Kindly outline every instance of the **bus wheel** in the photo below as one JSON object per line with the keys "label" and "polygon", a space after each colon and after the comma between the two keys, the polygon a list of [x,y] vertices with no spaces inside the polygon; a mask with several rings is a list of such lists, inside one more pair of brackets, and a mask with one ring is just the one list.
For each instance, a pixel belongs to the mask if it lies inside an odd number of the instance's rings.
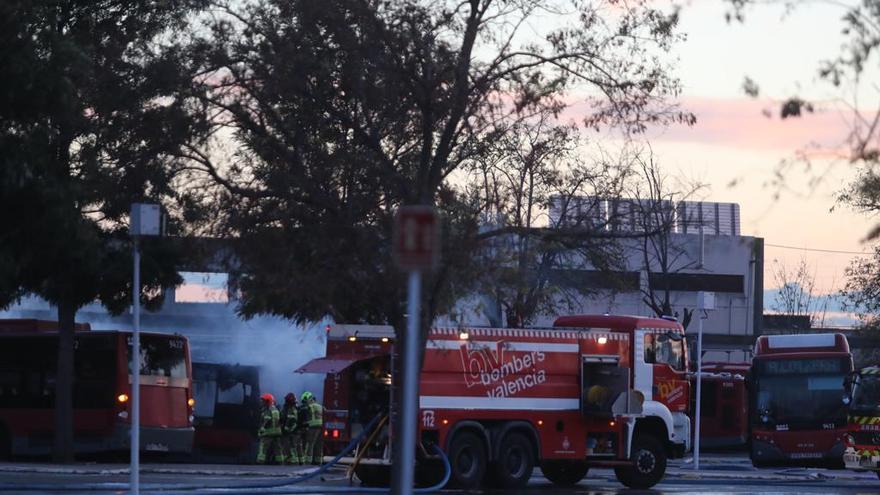
{"label": "bus wheel", "polygon": [[633,442],[632,451],[632,464],[628,466],[615,468],[615,473],[618,480],[627,487],[635,489],[647,489],[658,483],[663,477],[665,473],[667,458],[666,452],[661,443],[655,438],[651,436],[640,436]]}
{"label": "bus wheel", "polygon": [[481,438],[472,432],[465,431],[457,434],[453,440],[449,455],[452,470],[450,482],[460,488],[469,489],[479,487],[486,473],[487,461],[487,455],[486,448]]}
{"label": "bus wheel", "polygon": [[391,478],[389,466],[379,465],[358,465],[355,469],[355,473],[363,486],[372,487],[389,487]]}
{"label": "bus wheel", "polygon": [[543,461],[541,465],[541,470],[544,476],[555,485],[562,486],[572,486],[580,482],[586,475],[589,469],[588,465],[584,462],[579,461],[559,460]]}
{"label": "bus wheel", "polygon": [[527,485],[535,466],[534,449],[529,439],[520,433],[513,432],[505,435],[500,445],[498,458],[493,465],[494,480],[503,488],[519,488]]}

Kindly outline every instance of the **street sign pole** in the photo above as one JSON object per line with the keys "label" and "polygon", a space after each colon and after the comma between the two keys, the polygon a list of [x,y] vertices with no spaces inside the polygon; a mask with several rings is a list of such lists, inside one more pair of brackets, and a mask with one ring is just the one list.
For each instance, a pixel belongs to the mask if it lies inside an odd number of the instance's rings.
{"label": "street sign pole", "polygon": [[393,488],[394,495],[402,495],[411,494],[414,481],[414,470],[416,435],[416,420],[418,413],[418,387],[419,375],[417,363],[418,359],[418,347],[421,340],[419,328],[420,317],[421,281],[421,272],[417,270],[410,270],[408,278],[407,322],[407,332],[403,357],[403,385],[401,405],[401,438],[397,445],[399,449],[399,455],[396,461],[401,464],[395,467],[398,471]]}
{"label": "street sign pole", "polygon": [[703,328],[703,320],[705,319],[706,311],[714,309],[714,292],[704,292],[702,291],[697,293],[698,299],[698,326],[697,349],[697,371],[695,421],[694,444],[694,470],[699,470],[701,426],[702,366],[702,350]]}
{"label": "street sign pole", "polygon": [[140,343],[139,339],[140,321],[140,254],[138,237],[134,237],[133,242],[133,308],[133,323],[132,342],[130,359],[131,387],[131,433],[130,438],[131,442],[130,451],[130,494],[139,495],[139,463],[140,391]]}
{"label": "street sign pole", "polygon": [[131,350],[129,355],[131,380],[130,401],[130,495],[139,495],[140,397],[140,342],[139,338],[140,324],[140,290],[141,286],[140,273],[140,240],[142,236],[157,236],[161,234],[161,210],[158,204],[132,204],[130,220],[130,234],[133,245],[133,274],[132,297],[132,313],[133,317]]}
{"label": "street sign pole", "polygon": [[439,253],[438,244],[439,234],[436,214],[433,208],[426,206],[409,206],[400,208],[395,219],[392,252],[396,264],[408,273],[407,319],[406,333],[401,340],[404,347],[402,355],[402,385],[399,418],[399,438],[394,440],[395,461],[392,467],[392,495],[409,495],[413,493],[417,421],[419,408],[418,399],[419,377],[419,349],[422,344],[421,327],[421,294],[422,272],[436,266]]}

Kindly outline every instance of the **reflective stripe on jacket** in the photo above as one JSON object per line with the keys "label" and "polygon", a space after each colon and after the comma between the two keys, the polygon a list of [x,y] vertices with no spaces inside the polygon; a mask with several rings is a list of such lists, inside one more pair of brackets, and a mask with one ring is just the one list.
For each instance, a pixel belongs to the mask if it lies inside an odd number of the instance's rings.
{"label": "reflective stripe on jacket", "polygon": [[293,433],[297,426],[298,421],[298,417],[297,408],[294,406],[285,406],[282,411],[283,416],[282,429],[283,434],[287,435]]}
{"label": "reflective stripe on jacket", "polygon": [[309,404],[310,417],[307,423],[308,427],[323,427],[323,419],[322,417],[323,409],[321,405],[314,402]]}
{"label": "reflective stripe on jacket", "polygon": [[274,405],[263,409],[261,420],[261,428],[259,429],[258,436],[262,437],[271,436],[281,436],[280,417],[280,413]]}

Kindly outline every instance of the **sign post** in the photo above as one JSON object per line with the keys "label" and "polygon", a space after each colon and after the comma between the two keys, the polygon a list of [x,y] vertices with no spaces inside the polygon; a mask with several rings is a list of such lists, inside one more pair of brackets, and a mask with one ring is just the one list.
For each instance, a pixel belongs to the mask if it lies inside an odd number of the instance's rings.
{"label": "sign post", "polygon": [[402,269],[408,271],[407,328],[403,339],[398,339],[404,342],[402,371],[403,369],[400,420],[400,440],[395,442],[397,450],[396,460],[392,468],[392,493],[396,495],[404,495],[413,493],[416,432],[416,420],[418,413],[418,357],[419,347],[422,343],[420,329],[421,276],[423,270],[428,270],[436,266],[439,256],[439,229],[436,212],[431,206],[408,206],[400,208],[395,218],[392,252],[396,264]]}
{"label": "sign post", "polygon": [[699,470],[700,443],[701,429],[701,401],[702,367],[702,351],[703,321],[706,317],[706,310],[714,310],[714,292],[707,292],[701,291],[697,293],[698,301],[698,327],[697,350],[697,373],[696,396],[695,426],[694,445],[694,469]]}
{"label": "sign post", "polygon": [[158,236],[161,232],[161,210],[158,204],[132,204],[130,222],[130,234],[133,244],[133,268],[132,305],[133,320],[132,343],[130,353],[131,395],[130,440],[130,494],[139,495],[139,467],[140,391],[140,343],[139,339],[140,321],[140,239],[144,236]]}

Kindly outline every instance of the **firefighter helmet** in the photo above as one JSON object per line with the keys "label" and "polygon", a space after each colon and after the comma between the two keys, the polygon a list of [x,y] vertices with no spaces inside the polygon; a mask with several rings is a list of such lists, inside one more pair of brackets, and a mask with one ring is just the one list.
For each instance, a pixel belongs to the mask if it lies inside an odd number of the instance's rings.
{"label": "firefighter helmet", "polygon": [[274,404],[275,400],[273,395],[269,393],[266,393],[261,396],[261,400],[268,403],[273,404]]}
{"label": "firefighter helmet", "polygon": [[294,393],[288,393],[285,397],[285,402],[288,403],[292,403],[296,402],[296,397]]}
{"label": "firefighter helmet", "polygon": [[301,398],[302,401],[305,402],[311,399],[313,396],[311,392],[305,391],[307,392],[303,392]]}

